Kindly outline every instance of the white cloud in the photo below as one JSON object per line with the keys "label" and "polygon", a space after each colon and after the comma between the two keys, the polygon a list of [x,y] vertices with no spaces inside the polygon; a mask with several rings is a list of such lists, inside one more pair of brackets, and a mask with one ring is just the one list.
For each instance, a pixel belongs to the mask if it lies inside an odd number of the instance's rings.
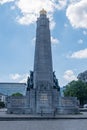
{"label": "white cloud", "polygon": [[16,4],[18,8],[19,8],[22,14],[22,18],[21,16],[17,17],[18,22],[21,24],[26,24],[27,25],[32,23],[36,21],[39,11],[44,7],[44,9],[48,10],[46,11],[48,12],[52,12],[50,13],[54,12],[54,2],[53,2],[50,0],[43,0],[45,1],[37,0],[31,0],[33,1],[29,0],[19,0]]}
{"label": "white cloud", "polygon": [[20,15],[19,13],[16,18],[17,22],[19,22],[21,24],[25,25],[29,25],[35,22],[39,14],[39,11],[43,8],[47,11],[48,15],[48,18],[49,16],[51,22],[50,23],[50,28],[53,29],[55,25],[54,18],[53,20],[53,15],[55,11],[55,10],[59,10],[64,9],[65,6],[66,8],[67,2],[69,0],[0,0],[0,4],[4,4],[5,3],[14,1],[14,5],[10,8],[13,9],[13,10],[16,9],[20,10],[18,12],[20,11]]}
{"label": "white cloud", "polygon": [[87,28],[87,0],[79,0],[76,2],[72,2],[68,7],[66,12],[66,16],[67,16],[72,26],[76,28]]}
{"label": "white cloud", "polygon": [[56,24],[54,20],[50,20],[50,29],[53,30]]}
{"label": "white cloud", "polygon": [[[55,2],[55,6],[58,10],[60,10],[64,8],[65,7],[66,7],[68,0],[54,0]],[[58,4],[56,4],[57,3],[58,1]]]}
{"label": "white cloud", "polygon": [[20,76],[17,72],[16,74],[11,74],[9,75],[12,80],[18,80],[21,76],[21,74]]}
{"label": "white cloud", "polygon": [[29,14],[27,14],[22,17],[18,16],[16,19],[20,24],[24,24],[27,25],[31,24],[35,22],[37,18],[35,15]]}
{"label": "white cloud", "polygon": [[25,74],[21,74],[15,73],[17,74],[10,74],[9,76],[11,80],[22,83],[23,82],[27,82],[27,79],[29,75],[27,73]]}
{"label": "white cloud", "polygon": [[51,22],[50,27],[52,29],[54,28],[55,24],[54,20],[53,19],[53,14],[57,8],[59,10],[64,8],[66,6],[67,2],[67,0],[43,0],[45,1],[39,0],[31,0],[33,1],[29,0],[20,0],[16,2],[16,6],[20,9],[22,16],[18,16],[17,19],[17,20],[20,24],[24,24],[28,25],[36,21],[37,18],[40,10],[43,8],[47,11],[48,15],[48,18],[49,16]]}
{"label": "white cloud", "polygon": [[19,81],[21,83],[27,82],[27,77],[28,79],[29,74],[24,74],[22,75],[21,76],[21,77]]}
{"label": "white cloud", "polygon": [[86,49],[75,52],[69,57],[73,58],[78,59],[83,59],[87,58],[87,47]]}
{"label": "white cloud", "polygon": [[69,0],[70,3],[75,3],[80,1],[82,0]]}
{"label": "white cloud", "polygon": [[69,82],[73,80],[77,80],[76,76],[75,76],[73,71],[71,70],[67,70],[66,72],[65,70],[64,76],[63,76],[65,80]]}
{"label": "white cloud", "polygon": [[27,81],[27,79],[29,75],[24,75],[23,78],[18,82],[21,83],[26,83]]}
{"label": "white cloud", "polygon": [[79,39],[78,42],[79,44],[83,44],[83,40],[81,39]]}
{"label": "white cloud", "polygon": [[52,36],[51,37],[51,43],[54,44],[58,44],[59,42],[60,41]]}
{"label": "white cloud", "polygon": [[0,4],[4,4],[9,2],[13,2],[15,0],[0,0]]}

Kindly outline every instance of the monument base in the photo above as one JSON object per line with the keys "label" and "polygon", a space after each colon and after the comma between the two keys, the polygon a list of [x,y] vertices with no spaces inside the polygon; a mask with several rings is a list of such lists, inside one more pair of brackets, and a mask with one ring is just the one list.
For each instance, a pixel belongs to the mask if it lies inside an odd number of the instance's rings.
{"label": "monument base", "polygon": [[35,96],[34,94],[34,97],[36,97],[35,101],[32,100],[31,104],[33,104],[32,107],[28,105],[27,106],[26,97],[24,96],[16,98],[18,97],[11,97],[11,95],[8,99],[7,108],[7,113],[10,114],[30,114],[34,116],[34,115],[43,116],[53,116],[63,114],[61,115],[72,114],[77,114],[79,113],[78,100],[74,97],[59,97],[59,100],[56,100],[59,102],[53,101],[57,104],[54,106],[53,106],[54,104],[52,102],[53,97],[51,97],[51,93],[49,90],[47,94],[47,91],[44,91],[43,93],[39,91],[36,93],[39,95]]}

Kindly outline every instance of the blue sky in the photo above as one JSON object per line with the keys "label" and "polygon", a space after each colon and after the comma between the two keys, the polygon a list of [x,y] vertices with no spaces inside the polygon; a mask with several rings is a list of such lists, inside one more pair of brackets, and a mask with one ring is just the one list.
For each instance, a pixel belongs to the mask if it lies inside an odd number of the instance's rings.
{"label": "blue sky", "polygon": [[51,37],[52,47],[53,69],[55,70],[57,78],[59,79],[59,85],[62,86],[73,80],[76,80],[77,75],[82,72],[86,70],[87,70],[87,0],[34,0],[0,0],[0,82],[25,82],[30,70],[33,70],[34,58],[35,41],[36,29],[36,20],[39,15],[39,11],[43,8],[47,10],[48,16],[50,20]]}

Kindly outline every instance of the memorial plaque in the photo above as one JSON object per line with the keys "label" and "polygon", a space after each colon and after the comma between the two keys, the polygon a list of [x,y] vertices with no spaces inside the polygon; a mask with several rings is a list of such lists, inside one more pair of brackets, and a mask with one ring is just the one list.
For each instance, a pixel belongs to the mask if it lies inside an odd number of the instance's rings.
{"label": "memorial plaque", "polygon": [[40,98],[41,103],[45,103],[48,102],[48,98],[47,93],[41,93]]}

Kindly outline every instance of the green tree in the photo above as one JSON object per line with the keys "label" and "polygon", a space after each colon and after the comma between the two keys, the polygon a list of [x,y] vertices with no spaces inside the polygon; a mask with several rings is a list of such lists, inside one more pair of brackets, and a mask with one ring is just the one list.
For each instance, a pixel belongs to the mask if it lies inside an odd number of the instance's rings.
{"label": "green tree", "polygon": [[5,107],[5,103],[1,101],[0,102],[0,108],[4,108]]}
{"label": "green tree", "polygon": [[85,103],[87,102],[87,83],[85,83],[80,80],[76,81],[73,81],[66,85],[64,91],[64,96],[72,96],[77,97],[77,98],[79,101],[81,106]]}
{"label": "green tree", "polygon": [[18,96],[16,97],[20,96],[23,96],[23,94],[22,94],[18,92],[19,93],[13,93],[12,96]]}

